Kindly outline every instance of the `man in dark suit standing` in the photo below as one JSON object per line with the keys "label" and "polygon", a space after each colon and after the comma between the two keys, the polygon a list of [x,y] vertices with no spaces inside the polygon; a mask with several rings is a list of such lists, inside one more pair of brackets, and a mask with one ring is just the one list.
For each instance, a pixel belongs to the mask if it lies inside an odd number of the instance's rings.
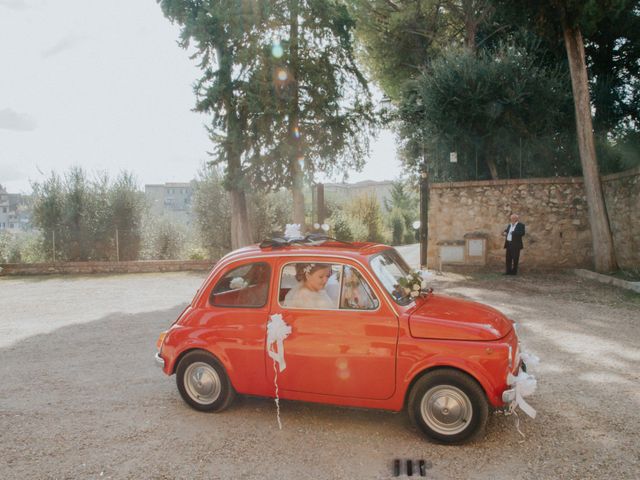
{"label": "man in dark suit standing", "polygon": [[519,221],[519,216],[513,213],[510,217],[511,223],[506,228],[502,235],[506,236],[504,246],[506,250],[506,270],[505,275],[517,275],[520,251],[523,247],[522,237],[525,235],[525,225]]}

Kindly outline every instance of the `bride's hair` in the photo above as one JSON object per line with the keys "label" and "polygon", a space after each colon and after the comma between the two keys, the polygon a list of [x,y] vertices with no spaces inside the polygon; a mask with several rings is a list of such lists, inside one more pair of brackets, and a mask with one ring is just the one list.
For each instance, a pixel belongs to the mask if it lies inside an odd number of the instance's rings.
{"label": "bride's hair", "polygon": [[319,270],[326,269],[330,269],[332,265],[323,263],[297,263],[295,267],[296,271],[295,277],[297,281],[301,282],[306,279],[306,275],[314,273]]}

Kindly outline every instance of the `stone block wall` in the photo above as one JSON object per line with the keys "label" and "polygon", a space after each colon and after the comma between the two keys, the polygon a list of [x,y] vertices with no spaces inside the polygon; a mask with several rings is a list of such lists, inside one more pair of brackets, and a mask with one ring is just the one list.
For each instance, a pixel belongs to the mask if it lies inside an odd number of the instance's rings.
{"label": "stone block wall", "polygon": [[631,171],[610,175],[603,178],[603,188],[614,241],[614,246],[619,266],[625,269],[640,269],[640,167]]}
{"label": "stone block wall", "polygon": [[139,261],[105,262],[92,261],[88,262],[65,262],[26,264],[0,264],[0,276],[17,275],[75,274],[100,274],[123,273],[140,273],[186,271],[210,271],[216,262],[211,260],[159,260],[155,261]]}
{"label": "stone block wall", "polygon": [[[582,178],[545,178],[529,179],[463,182],[431,184],[429,199],[428,268],[439,268],[439,249],[442,244],[458,241],[473,233],[487,236],[487,268],[494,270],[504,269],[503,231],[506,227],[511,213],[517,213],[526,226],[526,234],[520,262],[522,269],[577,268],[591,268],[593,254],[586,199]],[[640,264],[640,250],[638,240],[640,233],[640,167],[630,171],[603,177],[603,185],[619,263],[622,268],[638,268]]]}

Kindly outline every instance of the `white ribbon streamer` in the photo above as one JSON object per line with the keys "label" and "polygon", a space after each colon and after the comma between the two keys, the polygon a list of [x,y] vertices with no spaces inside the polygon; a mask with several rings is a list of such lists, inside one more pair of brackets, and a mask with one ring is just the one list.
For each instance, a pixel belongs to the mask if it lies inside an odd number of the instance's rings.
{"label": "white ribbon streamer", "polygon": [[533,376],[521,370],[517,376],[515,376],[510,373],[507,376],[507,383],[515,389],[515,400],[511,406],[511,410],[514,411],[516,407],[520,407],[520,409],[530,417],[535,419],[536,415],[536,410],[527,403],[523,398],[534,393],[537,387],[537,381]]}
{"label": "white ribbon streamer", "polygon": [[278,364],[280,372],[284,371],[286,367],[286,364],[284,356],[284,341],[291,332],[291,327],[285,323],[280,314],[271,315],[270,320],[267,325],[267,350],[270,357]]}
{"label": "white ribbon streamer", "polygon": [[275,395],[275,401],[277,412],[277,420],[280,431],[282,429],[282,425],[280,417],[279,396],[279,390],[277,381],[278,373],[278,367],[281,373],[286,368],[286,364],[284,356],[284,341],[291,332],[291,327],[285,323],[280,314],[271,315],[270,320],[267,325],[267,350],[269,357],[273,359]]}

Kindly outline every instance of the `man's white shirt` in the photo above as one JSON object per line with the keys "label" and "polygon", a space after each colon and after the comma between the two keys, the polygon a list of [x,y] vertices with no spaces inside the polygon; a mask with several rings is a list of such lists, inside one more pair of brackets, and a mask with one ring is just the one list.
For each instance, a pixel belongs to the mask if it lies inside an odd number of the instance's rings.
{"label": "man's white shirt", "polygon": [[507,241],[512,241],[512,233],[515,229],[518,223],[518,222],[515,223],[510,225],[510,226],[507,237]]}

